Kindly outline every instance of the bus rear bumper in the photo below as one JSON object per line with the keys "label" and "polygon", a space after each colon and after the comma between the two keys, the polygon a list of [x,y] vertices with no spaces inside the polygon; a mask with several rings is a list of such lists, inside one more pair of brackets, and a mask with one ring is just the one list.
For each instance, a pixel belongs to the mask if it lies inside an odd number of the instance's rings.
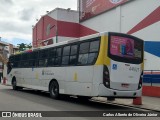
{"label": "bus rear bumper", "polygon": [[125,97],[123,98],[127,97],[125,98],[132,97],[134,98],[135,97],[140,97],[142,94],[142,88],[138,90],[130,90],[126,91],[111,89],[107,88],[102,84],[100,84],[99,87],[99,91],[98,96],[103,96],[104,98],[104,96],[108,97],[106,96],[118,98],[119,97]]}

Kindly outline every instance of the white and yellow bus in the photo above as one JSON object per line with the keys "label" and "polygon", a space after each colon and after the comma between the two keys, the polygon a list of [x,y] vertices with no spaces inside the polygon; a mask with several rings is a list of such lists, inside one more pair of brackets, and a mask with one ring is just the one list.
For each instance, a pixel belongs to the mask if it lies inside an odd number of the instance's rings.
{"label": "white and yellow bus", "polygon": [[104,32],[84,37],[77,39],[54,44],[41,48],[33,50],[32,52],[15,55],[10,56],[8,66],[8,84],[12,85],[14,90],[24,88],[28,88],[45,91],[49,91],[51,97],[57,99],[61,95],[74,95],[80,97],[87,97],[100,96],[111,97],[115,98],[122,97],[126,98],[130,97],[132,98],[141,96],[142,88],[143,62],[143,41],[140,39],[130,35],[119,33],[108,32]]}

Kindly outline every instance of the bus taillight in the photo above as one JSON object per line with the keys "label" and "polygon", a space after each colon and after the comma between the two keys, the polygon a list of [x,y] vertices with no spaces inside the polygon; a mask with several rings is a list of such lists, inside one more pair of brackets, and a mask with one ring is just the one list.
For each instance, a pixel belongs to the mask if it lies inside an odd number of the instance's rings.
{"label": "bus taillight", "polygon": [[104,66],[103,71],[103,83],[105,87],[110,88],[110,82],[109,71],[107,67],[108,66]]}
{"label": "bus taillight", "polygon": [[143,76],[143,72],[142,71],[140,78],[138,86],[138,90],[139,89],[142,87]]}

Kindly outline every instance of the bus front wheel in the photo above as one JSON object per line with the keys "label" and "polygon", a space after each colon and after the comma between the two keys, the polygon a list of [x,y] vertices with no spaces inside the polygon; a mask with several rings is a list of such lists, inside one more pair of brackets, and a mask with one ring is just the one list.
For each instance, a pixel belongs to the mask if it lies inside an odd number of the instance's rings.
{"label": "bus front wheel", "polygon": [[12,82],[12,86],[13,90],[19,90],[24,88],[22,87],[17,86],[17,83],[16,78],[13,78]]}
{"label": "bus front wheel", "polygon": [[56,99],[60,98],[59,97],[59,86],[57,82],[56,81],[52,81],[50,86],[49,89],[50,94],[51,98]]}

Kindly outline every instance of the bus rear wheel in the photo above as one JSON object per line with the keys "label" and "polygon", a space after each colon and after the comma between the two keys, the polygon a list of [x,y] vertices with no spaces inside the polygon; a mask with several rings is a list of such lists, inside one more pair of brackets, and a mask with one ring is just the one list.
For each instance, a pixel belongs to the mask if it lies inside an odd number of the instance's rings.
{"label": "bus rear wheel", "polygon": [[49,89],[50,94],[51,98],[56,99],[58,99],[60,95],[59,94],[59,86],[57,82],[56,81],[52,81],[50,86]]}
{"label": "bus rear wheel", "polygon": [[16,79],[14,78],[12,82],[12,86],[13,90],[18,90],[17,83]]}

